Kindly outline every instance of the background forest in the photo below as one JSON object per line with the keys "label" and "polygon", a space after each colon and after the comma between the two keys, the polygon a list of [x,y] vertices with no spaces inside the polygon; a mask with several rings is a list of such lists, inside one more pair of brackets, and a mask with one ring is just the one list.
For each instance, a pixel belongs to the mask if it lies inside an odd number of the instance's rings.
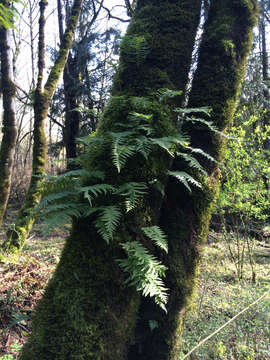
{"label": "background forest", "polygon": [[[141,337],[147,336],[143,346],[149,346],[148,341],[156,341],[155,332],[166,333],[160,312],[166,309],[168,290],[172,289],[173,276],[163,282],[164,274],[169,266],[164,254],[168,252],[166,205],[161,205],[161,199],[175,195],[166,192],[164,169],[178,157],[187,162],[190,170],[181,171],[174,165],[167,173],[173,179],[179,181],[186,192],[195,196],[205,185],[203,178],[210,172],[208,162],[216,163],[211,146],[202,149],[190,127],[196,123],[202,137],[220,136],[227,145],[224,155],[218,156],[219,193],[211,210],[212,217],[200,264],[200,274],[186,290],[193,300],[182,306],[189,309],[185,319],[181,349],[167,360],[184,359],[270,359],[270,211],[270,99],[269,52],[270,0],[259,0],[259,20],[253,31],[253,42],[233,121],[227,129],[209,120],[217,111],[208,103],[196,102],[192,92],[196,87],[196,72],[200,64],[200,49],[212,10],[219,6],[219,0],[193,1],[194,43],[190,50],[191,61],[185,69],[187,80],[176,77],[173,90],[160,74],[151,73],[147,61],[152,55],[147,36],[132,36],[138,29],[132,23],[127,36],[122,38],[126,28],[143,6],[142,1],[102,0],[12,1],[0,0],[0,52],[1,56],[0,95],[2,111],[1,117],[0,152],[0,360],[19,359],[19,352],[32,331],[32,316],[34,308],[59,261],[67,236],[71,234],[90,231],[81,219],[90,218],[104,245],[98,251],[115,255],[120,266],[113,265],[112,271],[128,274],[125,283],[130,284],[145,295],[139,315],[143,321],[135,328],[135,339],[128,359],[139,357]],[[145,240],[121,243],[122,249],[112,249],[113,239],[124,236],[130,239],[139,223],[143,225],[138,235]],[[137,291],[127,290],[119,304],[128,313],[123,304],[129,301],[137,306]],[[192,134],[188,137],[184,131],[176,135],[172,111],[177,114],[177,121]],[[128,330],[118,327],[129,336],[134,322],[124,315]],[[157,64],[167,61],[166,56],[154,49]],[[129,113],[120,100],[126,92],[129,96]],[[36,347],[35,338],[20,358],[25,360],[30,347]],[[131,256],[135,253],[143,264],[146,273]],[[101,147],[113,149],[106,159]],[[188,289],[195,284],[198,288],[191,296]],[[135,212],[133,225],[126,214]],[[148,160],[153,170],[149,170],[141,158]],[[230,52],[231,43],[224,41],[224,47]],[[111,359],[122,359],[121,355],[112,355]],[[57,293],[52,279],[49,286]],[[150,82],[141,86],[140,78]],[[186,87],[177,88],[181,81]],[[138,172],[134,164],[142,166]],[[149,193],[155,201],[152,206]],[[153,304],[146,300],[153,297]],[[159,122],[153,126],[152,119]],[[161,207],[161,215],[156,212]]]}

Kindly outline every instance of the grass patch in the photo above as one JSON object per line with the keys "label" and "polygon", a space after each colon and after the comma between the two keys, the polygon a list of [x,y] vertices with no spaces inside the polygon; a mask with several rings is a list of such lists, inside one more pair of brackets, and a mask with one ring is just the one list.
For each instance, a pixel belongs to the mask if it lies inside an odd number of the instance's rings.
{"label": "grass patch", "polygon": [[[242,279],[238,278],[237,265],[230,254],[227,241],[219,234],[215,234],[216,241],[206,246],[202,263],[196,304],[186,319],[186,326],[184,334],[182,353],[179,358],[180,359],[201,341],[258,298],[266,291],[270,289],[270,247],[269,243],[252,240],[253,270],[256,274],[256,283],[253,282],[252,270],[248,250],[246,246],[246,239],[242,239],[239,243],[241,251],[244,247]],[[270,308],[270,292],[263,300],[255,305],[191,354],[189,359],[194,360],[222,359],[231,360],[270,360]],[[234,243],[233,233],[230,243],[234,258],[237,258],[238,250]]]}
{"label": "grass patch", "polygon": [[[245,239],[239,239],[236,247],[233,233],[230,238],[231,253],[228,247],[228,241],[221,234],[211,233],[209,237],[211,243],[206,246],[201,266],[197,298],[193,308],[188,315],[183,340],[183,347],[179,360],[190,350],[201,341],[258,298],[270,288],[270,240],[260,241],[252,240],[252,248],[253,270],[251,266]],[[17,359],[17,355],[20,348],[25,342],[27,337],[31,332],[31,316],[36,303],[43,294],[43,290],[57,263],[66,238],[68,233],[68,228],[59,229],[50,236],[45,238],[41,236],[40,224],[37,223],[17,264],[8,264],[0,263],[0,360],[10,360]],[[191,354],[188,358],[192,360],[207,360],[211,359],[236,360],[270,360],[270,304],[269,295],[260,302],[243,314],[236,320]],[[232,253],[236,259],[239,248],[244,250],[242,272],[242,279],[239,280],[237,268],[238,264],[232,259]],[[252,282],[254,270],[256,274],[256,282]]]}

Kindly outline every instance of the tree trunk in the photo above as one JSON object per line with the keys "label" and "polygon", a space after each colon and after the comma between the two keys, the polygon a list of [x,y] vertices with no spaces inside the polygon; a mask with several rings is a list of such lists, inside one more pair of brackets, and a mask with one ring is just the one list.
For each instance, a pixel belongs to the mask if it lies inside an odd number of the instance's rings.
{"label": "tree trunk", "polygon": [[79,111],[73,111],[80,106],[80,87],[81,83],[77,61],[77,57],[69,55],[64,71],[64,86],[65,108],[65,116],[64,139],[64,143],[66,151],[67,164],[67,168],[71,170],[75,166],[69,161],[77,157],[77,148],[76,139],[79,135],[80,115]]}
{"label": "tree trunk", "polygon": [[[114,240],[107,246],[94,227],[95,215],[74,222],[71,235],[68,239],[55,273],[47,287],[43,298],[37,307],[33,321],[33,332],[28,342],[22,349],[20,360],[40,359],[113,360],[135,359],[175,360],[179,358],[180,344],[184,314],[193,294],[196,283],[200,250],[207,235],[211,206],[217,192],[218,170],[216,165],[206,163],[209,175],[201,180],[203,188],[190,194],[176,182],[169,180],[163,205],[160,222],[168,236],[169,253],[165,260],[168,266],[167,283],[170,289],[170,296],[167,315],[149,304],[148,320],[156,320],[158,325],[149,336],[149,323],[143,324],[134,341],[139,344],[135,347],[136,356],[128,352],[138,314],[140,299],[137,293],[124,285],[124,277],[114,262],[123,256],[119,244],[140,237],[138,228],[159,219],[160,198],[146,197],[138,209],[131,214],[127,213],[121,222]],[[97,134],[106,138],[107,134],[132,120],[127,115],[132,111],[143,112],[142,108],[134,103],[134,98],[151,96],[159,88],[175,88],[176,80],[175,69],[183,45],[181,37],[176,36],[183,12],[178,1],[150,0],[146,1],[140,0],[138,4],[125,38],[122,43],[119,70],[116,76],[113,91],[114,95],[105,111],[104,117]],[[211,6],[200,53],[199,62],[190,99],[190,106],[213,106],[211,118],[222,131],[231,122],[251,40],[252,30],[256,18],[254,4],[251,0],[213,0]],[[162,173],[171,166],[170,159],[162,153],[155,153],[147,164],[138,156],[119,176],[113,166],[107,149],[98,146],[88,154],[87,169],[104,171],[106,183],[117,186],[120,182],[135,181],[147,181],[152,178],[160,178]],[[207,128],[193,126],[190,130],[193,146],[199,146],[220,160],[222,156],[223,143],[217,136],[210,133]],[[155,101],[151,107],[153,114],[152,125],[160,135],[167,136],[175,132],[174,119],[170,109]],[[176,159],[172,169],[186,170],[186,165]],[[112,204],[113,200],[105,197],[105,204]],[[168,181],[165,177],[161,180],[165,186]],[[142,309],[147,313],[147,306],[143,304]]]}
{"label": "tree trunk", "polygon": [[41,10],[39,30],[39,56],[38,67],[39,71],[37,85],[35,93],[34,110],[34,134],[33,157],[31,182],[23,205],[16,219],[14,229],[8,231],[6,240],[3,245],[4,252],[11,255],[16,259],[25,242],[34,222],[34,217],[32,213],[35,208],[40,202],[43,182],[42,176],[45,172],[46,158],[46,146],[45,123],[51,100],[67,59],[69,50],[71,47],[82,4],[82,0],[75,0],[67,27],[60,46],[59,53],[54,65],[51,70],[47,81],[42,91],[42,82],[44,66],[45,46],[44,38],[45,36],[45,18],[44,13],[47,2],[44,0],[40,2]]}
{"label": "tree trunk", "polygon": [[[29,360],[37,357],[41,360],[52,359],[126,360],[129,346],[133,341],[133,336],[140,300],[138,293],[124,284],[125,277],[116,264],[116,260],[124,256],[120,244],[137,239],[141,240],[140,227],[152,224],[159,216],[161,197],[159,193],[145,198],[139,207],[125,215],[117,230],[117,235],[108,246],[98,233],[94,224],[95,214],[86,219],[79,219],[73,225],[72,233],[68,239],[55,273],[47,287],[43,298],[37,307],[33,321],[33,333],[28,342],[22,349],[20,360]],[[97,135],[107,137],[109,132],[119,129],[119,124],[133,123],[128,114],[133,111],[146,113],[144,107],[134,101],[140,97],[151,99],[159,88],[174,88],[173,81],[175,76],[176,62],[180,62],[179,56],[182,48],[182,36],[175,36],[179,28],[179,21],[182,11],[178,0],[168,2],[152,0],[150,1],[139,1],[126,35],[122,42],[119,69],[115,79],[113,92],[114,96],[105,111],[103,119],[97,131]],[[119,175],[113,165],[108,147],[96,147],[88,154],[87,169],[104,171],[105,175],[104,182],[115,186],[130,181],[142,181],[147,182],[151,179],[161,178],[164,186],[168,178],[162,174],[169,168],[170,159],[166,152],[156,151],[147,164],[138,154]],[[175,120],[170,107],[162,104],[156,99],[148,110],[154,115],[149,124],[154,128],[160,137],[176,133]],[[113,199],[105,198],[105,204],[113,204]]]}
{"label": "tree trunk", "polygon": [[[0,25],[0,42],[1,64],[1,89],[3,96],[3,106],[4,110],[3,119],[3,125],[2,130],[3,134],[0,151],[0,226],[2,225],[3,217],[5,213],[10,191],[14,152],[17,133],[15,115],[15,87],[13,83],[13,76],[9,32],[11,31]],[[0,4],[6,5],[6,1],[0,1]]]}
{"label": "tree trunk", "polygon": [[[191,194],[178,182],[172,178],[169,179],[161,214],[160,224],[168,236],[169,242],[169,252],[166,261],[168,268],[166,280],[170,291],[168,311],[166,316],[152,309],[148,310],[154,320],[158,321],[158,326],[141,346],[142,355],[138,359],[178,360],[180,354],[183,325],[185,314],[191,303],[195,293],[202,249],[207,235],[213,202],[217,195],[219,174],[218,164],[209,162],[202,157],[200,160],[208,171],[208,176],[200,179],[203,186],[201,190],[193,189]],[[213,122],[220,131],[226,131],[232,120],[242,80],[244,76],[248,54],[251,47],[252,29],[256,22],[257,16],[256,3],[251,0],[212,0],[199,53],[198,66],[195,75],[189,101],[189,107],[211,106],[212,110],[210,118],[205,118]],[[207,127],[193,125],[187,130],[191,136],[193,147],[200,148],[220,161],[222,160],[225,146],[224,139],[210,131]],[[173,164],[172,170],[188,171],[187,164],[177,157]]]}

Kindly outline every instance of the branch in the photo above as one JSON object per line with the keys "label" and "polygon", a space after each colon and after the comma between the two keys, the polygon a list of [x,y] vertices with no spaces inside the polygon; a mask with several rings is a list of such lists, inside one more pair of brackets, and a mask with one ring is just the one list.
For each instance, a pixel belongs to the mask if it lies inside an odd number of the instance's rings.
{"label": "branch", "polygon": [[[103,9],[107,12],[108,16],[108,19],[114,19],[124,23],[130,22],[130,19],[123,19],[114,15],[111,14],[111,10],[106,7],[103,4],[101,5]],[[100,4],[100,3],[98,0],[97,2]]]}
{"label": "branch", "polygon": [[197,349],[207,341],[222,330],[228,325],[238,318],[238,317],[249,309],[253,306],[259,302],[268,294],[269,294],[270,290],[268,290],[261,296],[256,300],[241,311],[228,321],[211,334],[204,339],[200,342],[185,355],[181,360],[183,360],[187,358]]}
{"label": "branch", "polygon": [[75,0],[71,11],[71,15],[69,17],[67,27],[62,39],[60,47],[58,56],[51,70],[47,81],[44,87],[44,93],[49,101],[52,97],[56,87],[56,85],[65,66],[69,51],[73,42],[73,38],[77,24],[82,5],[82,0]]}

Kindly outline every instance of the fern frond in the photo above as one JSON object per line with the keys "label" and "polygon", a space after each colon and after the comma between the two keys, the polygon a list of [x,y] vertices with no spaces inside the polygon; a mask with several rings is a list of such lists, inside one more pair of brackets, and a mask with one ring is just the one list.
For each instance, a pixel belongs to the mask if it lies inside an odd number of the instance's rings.
{"label": "fern frond", "polygon": [[142,227],[142,231],[144,232],[147,237],[154,241],[156,245],[162,249],[167,253],[168,253],[168,248],[167,239],[165,233],[157,226],[152,226],[148,227]]}
{"label": "fern frond", "polygon": [[168,152],[170,156],[174,157],[174,153],[175,147],[172,145],[174,145],[171,141],[171,140],[166,137],[162,138],[151,138],[150,140],[153,144],[157,145]]}
{"label": "fern frond", "polygon": [[134,121],[134,122],[139,124],[142,120],[143,121],[149,122],[153,117],[153,115],[151,114],[145,114],[134,112],[130,112],[128,117],[129,119]]}
{"label": "fern frond", "polygon": [[129,131],[125,132],[119,133],[111,133],[112,137],[113,137],[112,148],[112,152],[113,162],[116,167],[118,171],[119,174],[121,170],[121,169],[126,163],[128,159],[129,158],[135,154],[136,150],[134,145],[130,144],[129,145],[128,136],[132,135],[133,133]]}
{"label": "fern frond", "polygon": [[79,187],[77,191],[79,192],[77,193],[83,193],[85,199],[86,198],[89,202],[90,206],[92,206],[93,195],[95,197],[96,197],[103,194],[105,195],[110,192],[114,192],[116,190],[115,189],[112,185],[106,184],[93,184],[95,185]]}
{"label": "fern frond", "polygon": [[83,204],[73,203],[71,204],[59,204],[51,207],[51,212],[49,207],[48,211],[48,215],[45,215],[43,225],[42,231],[44,235],[47,235],[55,228],[67,223],[70,223],[72,218],[74,217],[78,218],[81,216],[83,209]]}
{"label": "fern frond", "polygon": [[203,174],[206,175],[207,173],[203,167],[201,165],[197,159],[193,156],[189,154],[177,152],[177,155],[183,158],[189,164],[190,168],[196,169],[197,170]]}
{"label": "fern frond", "polygon": [[134,139],[134,145],[136,149],[137,152],[139,153],[147,160],[152,150],[153,146],[150,140],[145,136],[138,136],[138,137]]}
{"label": "fern frond", "polygon": [[207,126],[208,127],[210,131],[219,135],[226,138],[231,138],[223,132],[218,130],[219,129],[215,126],[214,126],[212,121],[208,121],[204,119],[200,118],[188,118],[188,117],[184,120],[187,121],[194,123],[196,122]]}
{"label": "fern frond", "polygon": [[105,140],[105,139],[99,136],[95,136],[89,135],[84,137],[78,138],[76,140],[77,142],[87,146],[94,145],[99,145],[104,144]]}
{"label": "fern frond", "polygon": [[168,171],[168,173],[169,175],[174,177],[178,179],[189,191],[190,192],[192,192],[191,188],[189,185],[189,183],[199,188],[201,188],[201,184],[197,181],[190,175],[185,172],[181,171]]}
{"label": "fern frond", "polygon": [[107,206],[103,207],[99,207],[98,211],[102,212],[99,214],[97,219],[95,225],[99,233],[108,244],[111,240],[112,240],[114,232],[119,224],[121,216],[121,211],[119,207],[117,206]]}
{"label": "fern frond", "polygon": [[148,110],[152,104],[152,102],[149,98],[145,97],[132,97],[131,100],[131,105],[135,108],[142,110]]}
{"label": "fern frond", "polygon": [[210,116],[211,108],[209,107],[201,107],[199,108],[177,108],[173,110],[176,112],[185,114],[196,113],[203,113],[208,116]]}
{"label": "fern frond", "polygon": [[64,201],[64,199],[70,199],[73,195],[74,197],[74,191],[63,191],[61,192],[51,193],[43,197],[40,203],[36,209],[35,212],[37,212],[43,208],[45,208],[50,203],[56,202],[59,200]]}
{"label": "fern frond", "polygon": [[142,183],[134,182],[128,182],[130,183],[126,183],[119,187],[119,188],[116,193],[121,195],[125,197],[126,199],[125,204],[126,202],[126,208],[127,212],[135,208],[140,200],[141,200],[146,193],[147,187],[146,183],[140,182]]}
{"label": "fern frond", "polygon": [[165,88],[163,89],[159,89],[158,92],[160,95],[159,94],[159,99],[160,103],[166,103],[169,99],[174,98],[177,96],[183,95],[181,94],[183,93],[180,89],[179,91],[167,89]]}
{"label": "fern frond", "polygon": [[170,155],[174,157],[174,154],[176,150],[176,147],[179,146],[186,148],[188,147],[189,143],[189,137],[183,134],[179,134],[178,136],[171,136],[159,138],[150,138],[150,140],[152,143],[157,145],[166,150]]}
{"label": "fern frond", "polygon": [[137,291],[141,291],[144,296],[154,297],[155,302],[166,312],[166,305],[168,298],[167,289],[162,279],[165,275],[166,267],[163,265],[140,244],[136,241],[135,241],[122,244],[122,247],[125,251],[127,255],[127,259],[119,259],[117,260],[121,269],[129,275],[125,282],[131,286],[136,286]]}
{"label": "fern frond", "polygon": [[190,147],[189,149],[190,149],[192,153],[196,153],[201,155],[208,159],[210,161],[216,163],[218,163],[217,160],[207,153],[202,150],[203,149],[198,148],[194,148]]}

